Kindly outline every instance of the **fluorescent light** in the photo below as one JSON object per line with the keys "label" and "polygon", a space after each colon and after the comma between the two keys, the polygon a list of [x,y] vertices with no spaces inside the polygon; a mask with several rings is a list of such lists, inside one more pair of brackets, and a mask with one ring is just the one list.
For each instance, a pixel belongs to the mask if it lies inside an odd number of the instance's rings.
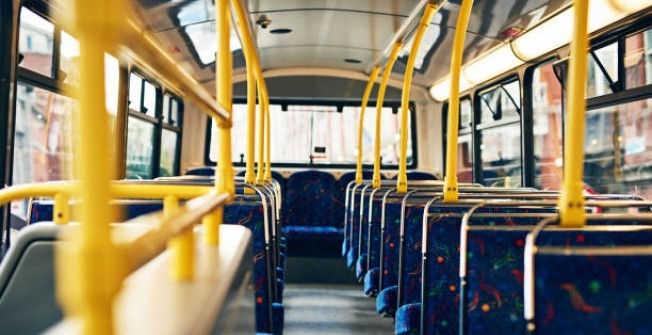
{"label": "fluorescent light", "polygon": [[[451,85],[450,80],[450,76],[447,76],[445,79],[432,86],[429,90],[431,97],[437,101],[444,101],[450,98],[450,89]],[[460,92],[463,92],[473,87],[473,85],[462,75],[460,78]]]}
{"label": "fluorescent light", "polygon": [[496,48],[495,48],[474,60],[463,68],[464,77],[471,82],[475,84],[482,83],[507,71],[517,67],[524,62],[515,56],[508,43],[501,46]]}

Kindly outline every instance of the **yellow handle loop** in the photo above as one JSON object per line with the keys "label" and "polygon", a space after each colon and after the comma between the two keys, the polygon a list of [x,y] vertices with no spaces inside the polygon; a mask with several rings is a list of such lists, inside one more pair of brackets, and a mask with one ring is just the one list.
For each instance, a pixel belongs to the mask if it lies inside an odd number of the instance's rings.
{"label": "yellow handle loop", "polygon": [[451,74],[450,83],[451,83],[447,130],[448,130],[446,160],[446,173],[444,183],[444,202],[457,202],[458,198],[457,163],[458,125],[459,127],[459,100],[460,92],[459,87],[465,37],[473,4],[473,0],[462,0],[455,32],[451,63]]}
{"label": "yellow handle loop", "polygon": [[363,139],[364,117],[369,98],[374,85],[379,73],[381,69],[379,66],[375,66],[370,74],[368,83],[364,92],[359,117],[358,140],[358,152],[356,172],[355,179],[356,184],[359,185],[362,183],[363,179],[363,162],[362,164],[364,154],[363,145]]}
{"label": "yellow handle loop", "polygon": [[380,187],[380,167],[381,163],[380,159],[381,143],[381,123],[382,111],[387,84],[394,64],[403,46],[403,44],[399,42],[394,45],[386,65],[380,85],[376,105],[376,113],[374,157],[375,157],[374,164],[374,169],[372,181],[372,185],[375,189]]}
{"label": "yellow handle loop", "polygon": [[588,47],[588,34],[587,30],[588,14],[588,0],[575,0],[573,4],[574,8],[574,18],[573,37],[570,47],[569,72],[568,76],[569,90],[569,97],[566,108],[569,112],[569,117],[566,127],[566,132],[564,148],[564,181],[562,187],[562,194],[559,201],[560,221],[561,226],[583,226],[585,222],[585,215],[582,178],[583,172],[585,125],[586,104],[585,100],[586,72],[586,55]]}
{"label": "yellow handle loop", "polygon": [[407,193],[408,184],[406,167],[407,165],[407,145],[409,104],[410,92],[415,62],[422,39],[433,15],[438,8],[438,5],[429,2],[425,8],[412,44],[406,68],[402,93],[402,101],[400,115],[400,147],[399,170],[397,180],[397,193],[402,194]]}

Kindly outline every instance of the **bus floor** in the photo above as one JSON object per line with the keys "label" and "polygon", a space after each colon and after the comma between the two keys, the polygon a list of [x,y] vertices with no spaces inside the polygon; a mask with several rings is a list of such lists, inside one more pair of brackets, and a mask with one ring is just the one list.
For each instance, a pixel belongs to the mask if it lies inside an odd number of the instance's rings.
{"label": "bus floor", "polygon": [[323,284],[298,283],[286,285],[284,293],[285,317],[284,335],[293,335],[333,334],[342,335],[346,334],[351,335],[363,334],[367,335],[384,334],[393,334],[394,330],[392,319],[382,318],[375,312],[375,303],[376,299],[367,297],[363,294],[361,285],[339,284]]}

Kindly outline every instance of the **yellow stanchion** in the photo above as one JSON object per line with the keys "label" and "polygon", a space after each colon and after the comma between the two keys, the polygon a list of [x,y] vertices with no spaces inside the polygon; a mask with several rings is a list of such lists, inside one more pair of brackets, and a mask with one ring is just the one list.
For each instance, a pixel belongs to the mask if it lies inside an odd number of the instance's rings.
{"label": "yellow stanchion", "polygon": [[560,222],[561,226],[581,226],[585,224],[585,214],[582,177],[583,171],[586,103],[585,99],[588,40],[587,24],[588,20],[588,0],[575,0],[573,4],[574,8],[574,15],[573,38],[570,45],[568,84],[569,90],[567,108],[569,118],[566,124],[566,132],[564,148],[564,177],[562,187],[562,194],[559,200]]}
{"label": "yellow stanchion", "polygon": [[364,118],[365,112],[368,102],[372,90],[376,80],[381,69],[379,66],[375,66],[370,74],[368,82],[364,92],[359,116],[358,139],[358,150],[356,171],[355,180],[357,185],[361,184],[363,180],[363,164],[362,162],[364,153],[363,146],[363,136]]}
{"label": "yellow stanchion", "polygon": [[407,163],[407,147],[408,127],[409,105],[410,92],[413,74],[414,66],[422,39],[433,15],[438,8],[438,4],[428,3],[425,8],[415,35],[407,62],[403,85],[402,96],[402,101],[400,115],[400,137],[399,150],[400,154],[399,161],[399,170],[397,178],[397,193],[402,194],[407,192],[408,186],[407,173],[406,169]]}
{"label": "yellow stanchion", "polygon": [[75,256],[65,260],[77,271],[58,271],[57,290],[65,294],[63,304],[67,317],[71,314],[82,317],[84,334],[110,334],[114,333],[113,310],[113,302],[119,290],[125,271],[123,261],[110,238],[111,211],[109,207],[110,190],[109,183],[111,170],[106,167],[110,166],[109,119],[105,108],[104,65],[104,55],[107,42],[111,41],[112,27],[117,27],[124,18],[120,9],[124,1],[95,1],[75,0],[74,5],[75,29],[80,47],[79,67],[80,79],[79,106],[80,110],[78,123],[80,133],[79,158],[81,182],[79,190],[82,202],[81,218],[82,222],[80,239],[73,240],[72,252]]}
{"label": "yellow stanchion", "polygon": [[393,47],[388,59],[379,88],[376,105],[375,141],[374,144],[374,168],[372,182],[372,186],[375,188],[379,188],[381,184],[380,171],[381,159],[380,154],[381,148],[381,123],[382,111],[387,84],[389,80],[393,66],[403,45],[402,43],[396,43]]}
{"label": "yellow stanchion", "polygon": [[259,91],[261,94],[260,100],[258,130],[258,146],[259,150],[258,152],[257,167],[258,169],[256,178],[258,183],[264,183],[265,177],[265,173],[264,169],[265,161],[264,157],[265,151],[264,152],[265,140],[265,123],[265,118],[267,106],[266,95],[265,91],[261,89],[263,85],[259,82]]}
{"label": "yellow stanchion", "polygon": [[245,183],[254,184],[256,180],[255,167],[255,127],[256,121],[255,117],[256,107],[256,81],[253,69],[253,66],[250,61],[247,61],[246,69],[247,73],[247,149],[246,162]]}
{"label": "yellow stanchion", "polygon": [[269,107],[269,101],[266,101],[265,106],[266,106],[265,111],[265,170],[265,180],[272,180],[271,163],[271,119]]}
{"label": "yellow stanchion", "polygon": [[[193,229],[188,229],[170,240],[167,245],[171,253],[170,267],[171,277],[176,281],[189,281],[193,279],[195,266],[194,247],[194,233]],[[164,216],[168,218],[172,217],[179,209],[179,199],[175,196],[166,196],[164,199]]]}
{"label": "yellow stanchion", "polygon": [[446,166],[446,173],[444,183],[444,202],[458,202],[457,156],[459,113],[459,99],[460,93],[459,86],[463,56],[464,42],[473,3],[473,0],[462,0],[461,7],[458,16],[454,38],[451,63],[450,80],[451,85],[447,127],[448,135],[447,139]]}
{"label": "yellow stanchion", "polygon": [[70,213],[69,196],[64,193],[57,193],[54,197],[53,220],[55,224],[66,225],[70,220]]}
{"label": "yellow stanchion", "polygon": [[[219,148],[219,154],[216,171],[216,185],[218,193],[228,193],[233,197],[235,193],[234,172],[231,157],[232,152],[231,135],[232,91],[232,55],[230,51],[230,36],[231,32],[230,17],[230,8],[228,0],[218,0],[215,2],[216,10],[216,34],[218,38],[218,49],[216,63],[217,73],[216,84],[217,102],[226,109],[229,115],[229,120],[216,120],[218,128]],[[213,223],[220,225],[223,221],[223,210],[217,211]],[[214,234],[219,235],[219,227],[206,227],[205,234]],[[219,236],[205,237],[205,242],[212,242],[216,245],[219,241]]]}

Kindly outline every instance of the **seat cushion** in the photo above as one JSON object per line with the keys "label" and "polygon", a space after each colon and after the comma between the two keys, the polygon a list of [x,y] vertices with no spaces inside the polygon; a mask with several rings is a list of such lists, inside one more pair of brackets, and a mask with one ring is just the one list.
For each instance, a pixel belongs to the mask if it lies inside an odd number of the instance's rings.
{"label": "seat cushion", "polygon": [[321,240],[325,239],[330,240],[342,240],[343,236],[343,229],[341,228],[320,226],[288,226],[283,228],[284,233],[286,237],[290,240],[296,240],[317,239]]}
{"label": "seat cushion", "polygon": [[358,257],[358,259],[356,263],[356,278],[358,281],[362,281],[366,273],[367,265],[367,254],[363,254]]}
{"label": "seat cushion", "polygon": [[378,291],[380,275],[380,268],[373,268],[366,273],[364,277],[364,293],[368,296],[372,297],[377,295]]}
{"label": "seat cushion", "polygon": [[381,291],[378,295],[376,300],[377,312],[378,314],[385,315],[393,316],[395,314],[397,306],[397,300],[398,286],[391,286]]}
{"label": "seat cushion", "polygon": [[349,243],[350,245],[350,239],[348,238],[344,238],[342,244],[342,257],[345,258],[346,258],[347,254],[350,249]]}
{"label": "seat cushion", "polygon": [[403,335],[420,334],[421,312],[421,303],[414,303],[402,306],[396,311],[395,326],[395,335]]}

